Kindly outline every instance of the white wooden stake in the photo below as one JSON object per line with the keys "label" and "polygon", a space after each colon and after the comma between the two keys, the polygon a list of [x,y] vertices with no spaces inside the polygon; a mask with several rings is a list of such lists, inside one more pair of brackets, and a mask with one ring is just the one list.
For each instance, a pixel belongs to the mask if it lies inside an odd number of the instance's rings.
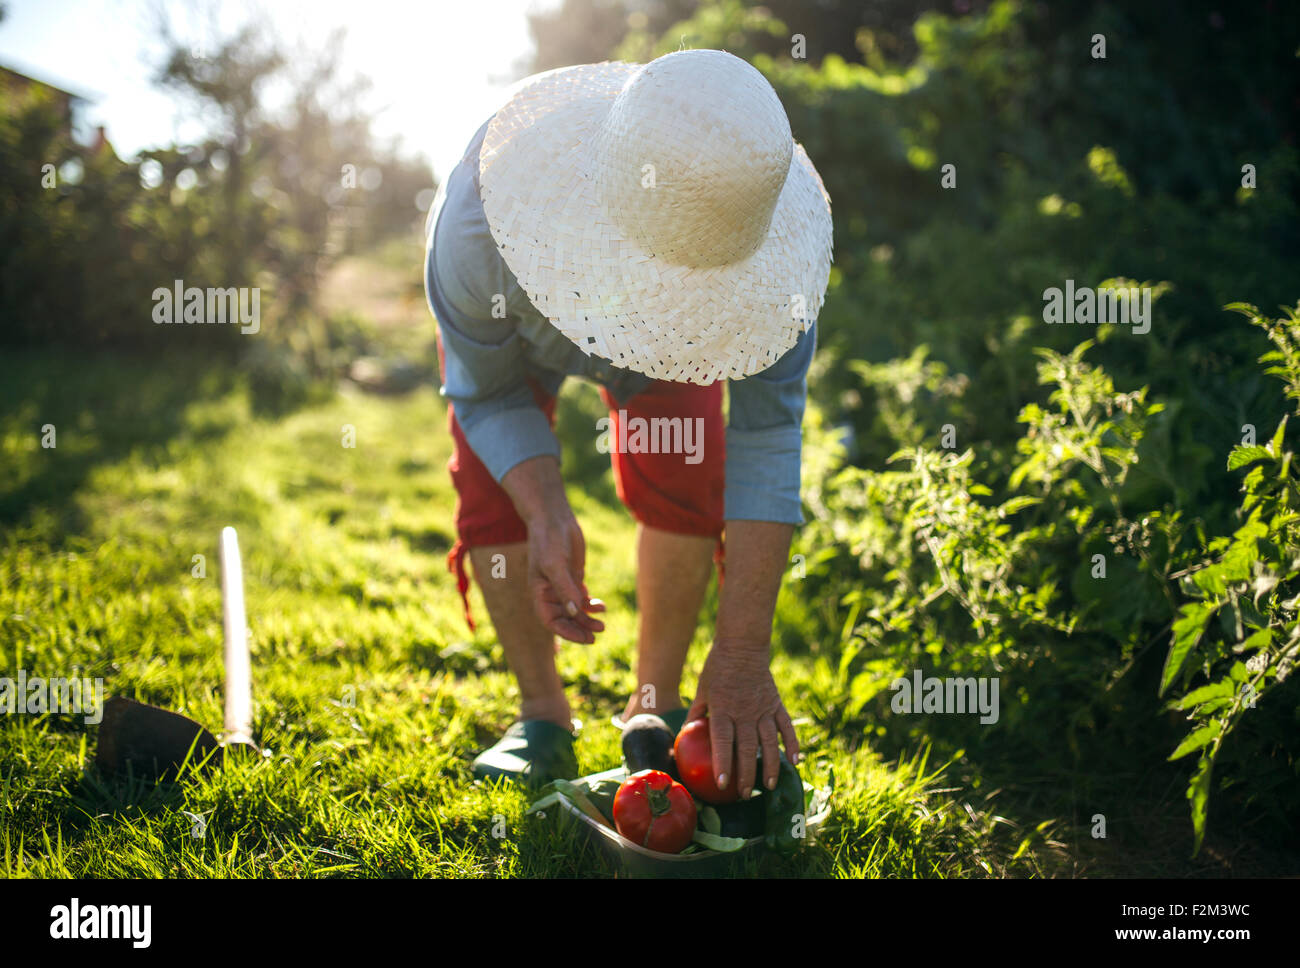
{"label": "white wooden stake", "polygon": [[222,530],[220,549],[224,628],[225,694],[224,743],[251,743],[251,678],[241,560],[237,536],[234,528],[226,527]]}

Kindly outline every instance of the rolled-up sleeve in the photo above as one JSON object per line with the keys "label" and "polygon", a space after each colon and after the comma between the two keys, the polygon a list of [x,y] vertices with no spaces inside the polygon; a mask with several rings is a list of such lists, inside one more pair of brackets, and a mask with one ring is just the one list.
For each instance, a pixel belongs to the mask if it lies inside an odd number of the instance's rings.
{"label": "rolled-up sleeve", "polygon": [[443,395],[452,402],[459,423],[471,448],[498,482],[517,464],[538,456],[548,455],[560,458],[561,450],[547,418],[537,404],[526,382],[517,334],[498,344],[485,344],[474,341],[440,318],[444,357]]}
{"label": "rolled-up sleeve", "polygon": [[441,297],[433,272],[433,259],[426,258],[426,296],[439,325],[443,361],[441,394],[452,403],[457,420],[471,448],[498,483],[511,468],[524,461],[545,454],[560,458],[561,449],[544,412],[538,407],[527,381],[523,344],[509,320],[475,320],[453,311]]}
{"label": "rolled-up sleeve", "polygon": [[801,427],[806,402],[807,374],[816,344],[815,322],[786,354],[765,370],[729,384],[730,414],[726,437],[725,519],[730,520],[759,520],[799,525],[803,523],[800,493],[802,432]]}

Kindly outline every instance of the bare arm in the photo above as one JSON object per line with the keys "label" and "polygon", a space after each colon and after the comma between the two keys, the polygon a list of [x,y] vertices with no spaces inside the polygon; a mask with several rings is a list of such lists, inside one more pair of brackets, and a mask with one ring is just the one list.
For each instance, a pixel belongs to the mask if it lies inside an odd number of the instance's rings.
{"label": "bare arm", "polygon": [[548,455],[525,460],[511,468],[500,481],[528,529],[529,582],[539,620],[552,632],[571,641],[590,644],[605,625],[588,613],[604,611],[604,603],[589,597],[584,583],[585,565],[585,544],[580,527],[567,500],[557,459]]}
{"label": "bare arm", "polygon": [[[688,721],[708,712],[715,773],[722,778],[733,768],[732,750],[741,795],[747,798],[755,780],[757,750],[763,749],[764,785],[773,788],[779,771],[780,739],[793,763],[798,761],[798,743],[792,724],[770,672],[770,640],[775,607],[794,529],[792,525],[770,522],[740,520],[726,522],[726,578],[723,582],[714,644],[703,669]],[[725,786],[729,780],[719,778],[719,785]]]}
{"label": "bare arm", "polygon": [[718,642],[728,641],[760,643],[757,647],[767,654],[777,598],[788,558],[789,547],[794,533],[793,525],[772,522],[743,520],[726,522],[726,579],[721,588],[716,638]]}

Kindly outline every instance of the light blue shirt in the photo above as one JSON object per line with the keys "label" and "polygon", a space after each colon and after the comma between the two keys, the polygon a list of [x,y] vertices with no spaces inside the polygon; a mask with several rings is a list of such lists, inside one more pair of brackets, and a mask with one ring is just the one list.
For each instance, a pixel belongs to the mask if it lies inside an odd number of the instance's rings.
{"label": "light blue shirt", "polygon": [[[443,184],[428,221],[425,267],[426,297],[439,324],[444,357],[441,392],[452,404],[468,443],[497,481],[519,462],[541,455],[561,456],[559,444],[524,379],[530,376],[554,396],[567,375],[580,376],[606,387],[616,401],[624,402],[651,384],[651,378],[585,353],[570,341],[535,308],[504,261],[489,230],[478,189],[478,154],[487,126],[485,122]],[[801,425],[806,397],[806,375],[817,340],[814,324],[782,358],[763,371],[729,383],[729,417],[726,432],[725,519],[803,524],[800,499]],[[494,317],[492,309],[504,299],[505,318]]]}

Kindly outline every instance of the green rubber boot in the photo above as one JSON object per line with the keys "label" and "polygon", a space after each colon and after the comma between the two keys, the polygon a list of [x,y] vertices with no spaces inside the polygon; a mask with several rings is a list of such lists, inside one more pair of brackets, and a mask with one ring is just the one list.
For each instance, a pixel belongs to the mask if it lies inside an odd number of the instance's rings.
{"label": "green rubber boot", "polygon": [[513,723],[499,742],[478,756],[473,763],[473,776],[481,779],[504,778],[522,782],[531,787],[540,787],[558,778],[573,779],[579,774],[573,747],[574,734],[558,725],[543,719]]}

